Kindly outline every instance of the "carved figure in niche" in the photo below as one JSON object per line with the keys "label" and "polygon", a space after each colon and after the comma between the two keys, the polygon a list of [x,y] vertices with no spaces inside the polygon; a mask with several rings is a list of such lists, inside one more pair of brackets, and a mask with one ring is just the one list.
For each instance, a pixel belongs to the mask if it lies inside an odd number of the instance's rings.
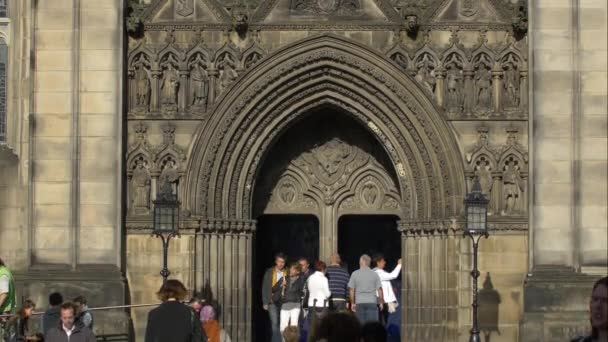
{"label": "carved figure in niche", "polygon": [[179,78],[177,72],[171,63],[169,63],[164,73],[161,85],[161,104],[171,107],[177,105],[177,100],[179,85]]}
{"label": "carved figure in niche", "polygon": [[432,95],[434,94],[435,84],[436,86],[436,81],[430,66],[428,62],[426,61],[419,66],[418,71],[415,77],[416,81],[423,85],[426,90]]}
{"label": "carved figure in niche", "polygon": [[462,105],[462,76],[460,72],[455,65],[447,65],[446,84],[446,109],[451,112],[460,112]]}
{"label": "carved figure in niche", "polygon": [[220,71],[219,80],[219,93],[223,93],[238,77],[238,75],[230,63],[222,63],[223,67]]}
{"label": "carved figure in niche", "polygon": [[378,195],[378,190],[375,184],[371,183],[366,183],[368,184],[365,184],[361,191],[361,194],[364,201],[367,205],[371,206],[375,204],[379,194]]}
{"label": "carved figure in niche", "polygon": [[191,105],[194,106],[204,107],[207,103],[209,79],[206,70],[203,69],[199,63],[196,63],[193,68],[190,74],[191,81],[191,85],[192,99]]}
{"label": "carved figure in niche", "polygon": [[257,53],[252,53],[247,59],[245,63],[245,68],[249,68],[256,64],[261,58],[261,56]]}
{"label": "carved figure in niche", "polygon": [[503,177],[503,215],[512,215],[520,212],[520,204],[522,199],[524,187],[524,183],[520,175],[520,171],[514,160],[509,160],[504,168]]}
{"label": "carved figure in niche", "polygon": [[[486,198],[490,199],[493,185],[493,180],[488,161],[484,158],[479,160],[479,161],[475,171],[475,175],[479,181],[481,187],[482,193],[486,195]],[[489,202],[490,205],[489,212],[493,212],[493,207],[491,209],[492,201]]]}
{"label": "carved figure in niche", "polygon": [[400,53],[394,53],[391,58],[404,70],[407,70],[408,63],[404,55]]}
{"label": "carved figure in niche", "polygon": [[144,67],[143,63],[138,63],[136,66],[135,76],[136,84],[136,107],[144,107],[147,109],[149,102],[150,86],[150,82],[148,74]]}
{"label": "carved figure in niche", "polygon": [[492,93],[491,89],[492,81],[492,76],[489,70],[482,64],[480,64],[477,69],[475,73],[476,103],[476,108],[479,112],[486,113],[491,111],[492,105]]}
{"label": "carved figure in niche", "polygon": [[176,195],[177,193],[177,184],[180,177],[179,173],[177,169],[175,161],[172,159],[168,159],[165,164],[163,169],[159,177],[159,188],[161,193],[170,193]]}
{"label": "carved figure in niche", "polygon": [[505,103],[505,107],[519,107],[519,74],[516,68],[512,62],[508,62],[504,67],[504,80],[503,85],[505,96],[504,95]]}
{"label": "carved figure in niche", "polygon": [[150,206],[150,197],[151,177],[145,165],[144,161],[140,159],[136,161],[136,166],[133,172],[131,184],[132,198],[132,212],[139,214],[145,214],[149,212]]}

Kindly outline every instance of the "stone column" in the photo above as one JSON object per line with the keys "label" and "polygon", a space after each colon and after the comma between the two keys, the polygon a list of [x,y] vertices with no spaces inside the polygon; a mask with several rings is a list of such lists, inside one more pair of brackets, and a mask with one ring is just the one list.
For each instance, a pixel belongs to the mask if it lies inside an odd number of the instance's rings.
{"label": "stone column", "polygon": [[201,230],[197,237],[197,249],[200,254],[197,258],[197,290],[201,291],[204,299],[216,301],[222,312],[220,325],[226,330],[233,341],[251,341],[252,307],[252,287],[251,283],[252,265],[252,237],[255,230],[256,222],[251,220],[227,219],[204,219],[201,223]]}
{"label": "stone column", "polygon": [[528,112],[528,73],[527,69],[525,69],[520,71],[520,108],[523,114]]}
{"label": "stone column", "polygon": [[444,220],[428,220],[426,221],[400,221],[398,225],[399,229],[402,234],[402,252],[403,260],[402,283],[402,320],[401,325],[402,341],[452,341],[457,339],[458,323],[457,259],[455,238],[450,232],[451,222]]}
{"label": "stone column", "polygon": [[436,80],[435,97],[437,102],[440,107],[443,107],[444,99],[444,92],[445,88],[444,83],[446,72],[444,68],[438,68],[435,72]]}
{"label": "stone column", "polygon": [[159,79],[162,75],[162,71],[158,69],[154,70],[152,70],[151,75],[152,75],[151,86],[151,92],[150,111],[153,112],[158,112],[159,110]]}
{"label": "stone column", "polygon": [[128,70],[127,77],[128,75],[127,91],[128,91],[127,95],[128,103],[129,106],[128,111],[130,111],[134,108],[136,103],[137,103],[136,88],[135,79],[134,81],[135,71],[133,70]]}
{"label": "stone column", "polygon": [[218,70],[214,68],[210,68],[208,71],[209,81],[208,97],[208,101],[207,108],[215,102],[216,82],[219,74]]}
{"label": "stone column", "polygon": [[190,91],[189,90],[189,78],[190,72],[187,70],[179,70],[180,82],[180,87],[179,89],[180,95],[178,95],[178,103],[180,112],[185,112],[185,111],[189,104],[190,99],[189,98]]}
{"label": "stone column", "polygon": [[493,83],[493,97],[494,111],[497,115],[501,112],[502,104],[501,105],[502,97],[501,95],[502,91],[502,80],[503,72],[498,62],[494,67],[492,71]]}
{"label": "stone column", "polygon": [[466,65],[463,72],[464,78],[464,100],[463,109],[464,113],[467,117],[471,116],[474,106],[474,92],[475,92],[473,80],[474,75],[474,71],[470,65]]}

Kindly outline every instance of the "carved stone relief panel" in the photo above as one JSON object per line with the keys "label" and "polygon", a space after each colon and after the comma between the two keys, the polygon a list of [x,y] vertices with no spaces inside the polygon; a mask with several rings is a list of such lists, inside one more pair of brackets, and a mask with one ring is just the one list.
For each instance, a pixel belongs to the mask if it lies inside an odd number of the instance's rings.
{"label": "carved stone relief panel", "polygon": [[507,139],[504,144],[496,146],[489,144],[489,128],[483,124],[477,128],[479,138],[467,154],[469,185],[475,178],[479,180],[482,190],[489,200],[489,214],[504,216],[525,216],[527,212],[527,199],[528,157],[527,150],[519,141],[519,129],[510,125],[506,130]]}

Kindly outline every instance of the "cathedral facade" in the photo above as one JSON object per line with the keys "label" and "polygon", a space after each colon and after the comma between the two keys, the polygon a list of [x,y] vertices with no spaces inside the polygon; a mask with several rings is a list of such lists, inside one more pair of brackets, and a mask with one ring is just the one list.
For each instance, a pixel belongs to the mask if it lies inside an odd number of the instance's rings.
{"label": "cathedral facade", "polygon": [[[218,303],[221,323],[234,341],[258,341],[261,324],[259,277],[277,251],[324,260],[337,251],[351,257],[373,249],[403,259],[400,309],[402,341],[466,341],[471,327],[472,245],[464,236],[464,199],[476,178],[488,200],[488,237],[480,243],[480,322],[483,333],[494,341],[558,341],[587,331],[587,297],[594,279],[607,272],[607,130],[606,3],[600,1],[445,0],[54,0],[50,1],[6,0],[0,2],[0,192],[0,255],[15,272],[20,295],[42,305],[51,290],[88,296],[91,306],[156,303],[155,293],[161,283],[162,243],[152,235],[154,205],[161,188],[170,190],[180,201],[179,238],[170,241],[169,271],[195,293]],[[148,308],[100,311],[96,318],[97,334],[128,334],[142,341]]]}

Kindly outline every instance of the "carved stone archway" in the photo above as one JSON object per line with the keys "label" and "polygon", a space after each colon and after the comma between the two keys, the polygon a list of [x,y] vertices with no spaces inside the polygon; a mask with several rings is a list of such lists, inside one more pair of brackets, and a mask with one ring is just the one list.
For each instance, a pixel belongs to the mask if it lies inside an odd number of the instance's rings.
{"label": "carved stone archway", "polygon": [[[251,271],[251,235],[255,229],[252,213],[252,201],[257,175],[270,146],[290,123],[304,114],[321,106],[340,108],[370,130],[384,148],[396,170],[400,199],[403,234],[402,251],[405,257],[406,237],[413,234],[429,243],[409,243],[408,257],[421,258],[417,248],[428,247],[427,255],[432,250],[448,250],[445,240],[445,222],[459,213],[466,188],[462,159],[453,132],[439,110],[415,81],[399,72],[399,66],[365,46],[341,37],[325,34],[300,41],[279,50],[239,77],[235,85],[218,99],[207,124],[197,134],[187,172],[184,205],[196,216],[201,218],[202,237],[199,241],[199,248],[204,251],[197,263],[202,266],[196,282],[210,286],[224,309],[223,324],[237,341],[250,341],[251,307],[251,285],[248,276]],[[457,294],[449,292],[447,269],[454,266],[446,257],[434,262],[426,275],[412,267],[404,275],[407,300],[417,303],[413,312],[407,311],[410,318],[431,307],[443,310],[447,318],[448,297]],[[424,324],[420,334],[442,325],[441,317],[418,322],[404,317],[404,328],[415,332],[416,324]],[[430,280],[439,281],[442,287],[430,296],[424,291]],[[417,278],[414,283],[409,283],[409,277]]]}

